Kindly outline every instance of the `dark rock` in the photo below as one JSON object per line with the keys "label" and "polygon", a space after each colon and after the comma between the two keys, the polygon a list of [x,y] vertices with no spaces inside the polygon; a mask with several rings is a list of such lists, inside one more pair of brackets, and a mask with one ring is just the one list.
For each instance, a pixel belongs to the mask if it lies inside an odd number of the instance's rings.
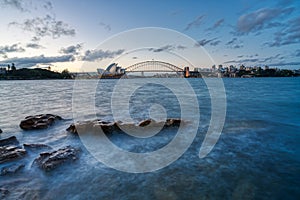
{"label": "dark rock", "polygon": [[49,114],[40,114],[42,115],[29,116],[25,117],[25,120],[22,120],[20,124],[20,128],[21,128],[24,130],[32,130],[41,129],[45,129],[52,125],[55,121],[59,120],[63,120],[62,119],[60,116]]}
{"label": "dark rock", "polygon": [[0,188],[0,193],[2,198],[7,197],[5,196],[9,195],[10,192],[8,192],[10,191],[4,188]]}
{"label": "dark rock", "polygon": [[77,130],[75,124],[71,124],[66,130],[71,133],[77,134]]}
{"label": "dark rock", "polygon": [[45,144],[29,144],[25,143],[24,145],[23,143],[24,148],[33,149],[53,149],[51,147]]}
{"label": "dark rock", "polygon": [[26,153],[26,150],[19,147],[10,145],[11,146],[0,146],[0,163],[8,162],[9,161],[24,157]]}
{"label": "dark rock", "polygon": [[153,120],[149,119],[148,119],[141,121],[138,125],[138,126],[143,127],[144,127],[150,124]]}
{"label": "dark rock", "polygon": [[0,172],[0,174],[1,176],[9,174],[13,174],[17,172],[26,166],[23,164],[12,164],[14,165],[7,166],[2,168]]}
{"label": "dark rock", "polygon": [[165,125],[166,127],[173,126],[180,126],[180,123],[183,121],[181,119],[177,119],[169,118],[171,119],[167,119]]}
{"label": "dark rock", "polygon": [[0,134],[3,133],[3,132],[0,128]]}
{"label": "dark rock", "polygon": [[57,167],[62,164],[69,161],[73,161],[78,159],[78,154],[79,150],[69,146],[62,148],[52,152],[47,152],[41,153],[39,157],[35,159],[34,163],[38,165],[37,166],[46,171],[49,171],[56,168]]}
{"label": "dark rock", "polygon": [[19,142],[15,136],[11,136],[11,137],[3,139],[0,140],[0,146],[13,145],[18,145],[19,143]]}
{"label": "dark rock", "polygon": [[158,121],[158,122],[151,119],[147,119],[140,122],[136,125],[136,124],[117,122],[112,122],[97,120],[91,121],[79,122],[75,124],[71,124],[66,130],[69,132],[77,134],[78,130],[83,133],[86,131],[96,130],[97,131],[96,127],[100,127],[102,131],[106,134],[111,134],[114,132],[121,132],[121,128],[124,127],[134,128],[138,126],[139,127],[145,127],[151,123],[155,126],[156,125],[164,125],[164,129],[173,126],[179,126],[182,121],[181,119],[176,119],[170,118],[165,121]]}

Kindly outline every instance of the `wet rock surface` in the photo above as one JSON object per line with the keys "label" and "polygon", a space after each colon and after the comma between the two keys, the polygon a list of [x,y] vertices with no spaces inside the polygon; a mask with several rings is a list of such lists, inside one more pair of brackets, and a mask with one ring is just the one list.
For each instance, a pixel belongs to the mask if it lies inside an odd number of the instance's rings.
{"label": "wet rock surface", "polygon": [[0,140],[0,146],[13,145],[18,145],[19,143],[19,142],[15,136],[11,136],[11,137],[3,139]]}
{"label": "wet rock surface", "polygon": [[26,166],[23,164],[15,164],[1,168],[0,175],[2,176],[10,174],[13,174],[19,171]]}
{"label": "wet rock surface", "polygon": [[54,124],[54,122],[58,120],[62,120],[62,118],[60,116],[51,114],[41,114],[39,115],[32,116],[28,116],[25,118],[26,119],[21,121],[20,125],[19,125],[21,129],[26,130],[34,130],[45,129]]}
{"label": "wet rock surface", "polygon": [[52,170],[56,168],[64,163],[73,161],[78,159],[78,157],[79,149],[69,146],[67,146],[65,147],[52,152],[47,152],[41,153],[39,157],[34,160],[34,164],[35,164],[40,168],[46,171],[48,171]]}
{"label": "wet rock surface", "polygon": [[0,146],[0,163],[8,162],[10,161],[24,157],[26,154],[26,150],[21,148],[17,146],[11,145],[7,145],[9,146]]}
{"label": "wet rock surface", "polygon": [[27,143],[23,144],[23,145],[25,149],[36,150],[48,150],[52,149],[51,147],[45,144],[28,144]]}
{"label": "wet rock surface", "polygon": [[136,128],[141,127],[146,127],[151,124],[152,125],[161,125],[165,128],[173,126],[180,126],[181,122],[185,122],[180,119],[172,118],[170,118],[165,121],[155,121],[151,119],[147,119],[143,120],[136,124],[119,122],[113,122],[98,120],[80,122],[74,123],[69,126],[66,130],[71,133],[78,134],[79,129],[81,133],[82,132],[89,130],[95,130],[95,128],[99,127],[106,134],[111,134],[114,132],[120,133],[123,125],[123,127],[126,127]]}

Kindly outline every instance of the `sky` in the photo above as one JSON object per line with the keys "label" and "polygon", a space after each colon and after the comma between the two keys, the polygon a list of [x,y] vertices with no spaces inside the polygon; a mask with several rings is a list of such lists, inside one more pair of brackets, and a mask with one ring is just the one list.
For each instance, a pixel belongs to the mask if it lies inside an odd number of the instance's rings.
{"label": "sky", "polygon": [[51,67],[53,71],[61,71],[65,69],[76,72],[87,72],[96,71],[96,68],[106,68],[111,62],[116,62],[123,67],[127,67],[132,64],[148,60],[159,60],[169,62],[177,66],[185,66],[192,62],[193,67],[209,68],[213,65],[234,66],[266,66],[291,69],[300,69],[300,0],[268,0],[262,1],[258,0],[204,1],[178,1],[166,0],[162,1],[114,0],[107,1],[95,0],[34,0],[0,0],[0,66],[14,63],[17,68]]}

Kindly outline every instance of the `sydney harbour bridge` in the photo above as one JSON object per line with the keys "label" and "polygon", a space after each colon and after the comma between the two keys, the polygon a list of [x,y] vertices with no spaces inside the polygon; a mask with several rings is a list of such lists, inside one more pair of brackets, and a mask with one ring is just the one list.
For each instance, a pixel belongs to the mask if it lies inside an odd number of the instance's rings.
{"label": "sydney harbour bridge", "polygon": [[98,69],[98,73],[102,75],[103,78],[117,78],[126,74],[140,72],[143,76],[145,72],[156,73],[176,73],[176,74],[181,76],[186,77],[194,76],[194,72],[190,72],[188,67],[186,67],[182,68],[170,63],[161,61],[156,61],[152,60],[150,61],[145,61],[137,63],[134,64],[127,67],[123,68],[119,66],[115,63],[110,64],[106,69],[107,70]]}

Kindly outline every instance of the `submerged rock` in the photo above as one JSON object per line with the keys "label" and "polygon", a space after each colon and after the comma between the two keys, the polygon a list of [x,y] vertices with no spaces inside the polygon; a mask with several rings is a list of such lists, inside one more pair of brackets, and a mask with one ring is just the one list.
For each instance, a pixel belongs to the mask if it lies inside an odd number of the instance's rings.
{"label": "submerged rock", "polygon": [[170,118],[165,121],[155,121],[151,119],[147,119],[140,122],[136,124],[119,122],[112,122],[99,120],[89,121],[80,122],[71,124],[66,130],[71,133],[78,134],[79,129],[81,133],[82,132],[93,130],[98,130],[95,128],[99,127],[106,134],[111,134],[114,132],[121,132],[122,128],[122,127],[133,128],[142,127],[146,127],[151,124],[155,126],[156,125],[160,126],[163,125],[165,129],[166,128],[173,126],[180,126],[181,122],[184,122],[180,119],[176,119]]}
{"label": "submerged rock", "polygon": [[2,163],[14,160],[20,158],[24,157],[26,153],[26,150],[21,148],[17,146],[10,145],[8,146],[0,146],[0,163]]}
{"label": "submerged rock", "polygon": [[24,145],[23,143],[24,148],[33,149],[31,150],[40,149],[49,149],[47,150],[53,149],[51,147],[45,144],[29,144],[25,143]]}
{"label": "submerged rock", "polygon": [[7,166],[2,168],[0,172],[0,174],[1,176],[9,174],[13,174],[19,171],[26,166],[23,164],[12,164],[14,165]]}
{"label": "submerged rock", "polygon": [[15,136],[11,136],[11,137],[3,139],[0,140],[0,146],[13,145],[18,145],[19,143],[19,142]]}
{"label": "submerged rock", "polygon": [[46,171],[50,171],[50,170],[54,169],[63,163],[73,161],[78,159],[78,154],[79,150],[74,148],[75,147],[67,146],[65,147],[52,152],[47,152],[41,153],[39,157],[34,160],[34,163],[38,165],[37,166]]}
{"label": "submerged rock", "polygon": [[0,188],[0,193],[2,198],[7,197],[5,196],[9,195],[10,192],[8,192],[10,191],[4,188]]}
{"label": "submerged rock", "polygon": [[21,129],[26,130],[44,129],[45,129],[52,125],[54,122],[58,120],[62,120],[63,119],[59,116],[51,114],[42,114],[38,115],[32,116],[27,116],[24,121],[23,119],[19,125]]}

